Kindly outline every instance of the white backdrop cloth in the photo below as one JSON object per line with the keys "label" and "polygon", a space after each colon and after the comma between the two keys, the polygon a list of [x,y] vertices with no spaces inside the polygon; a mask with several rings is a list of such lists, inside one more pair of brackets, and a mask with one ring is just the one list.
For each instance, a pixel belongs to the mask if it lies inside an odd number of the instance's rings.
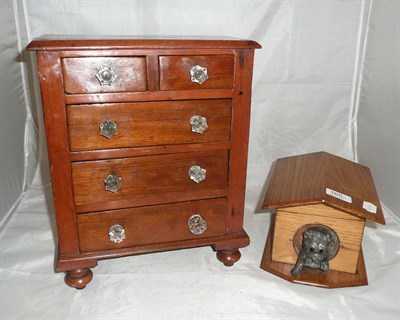
{"label": "white backdrop cloth", "polygon": [[[366,29],[366,0],[306,1],[299,0],[263,1],[99,1],[13,0],[20,48],[25,47],[31,40],[44,34],[125,35],[178,35],[227,36],[257,40],[264,48],[257,50],[255,60],[245,222],[245,228],[251,239],[251,245],[242,250],[242,259],[232,268],[223,267],[209,247],[152,254],[100,261],[99,266],[93,269],[95,279],[82,291],[73,290],[62,283],[63,274],[53,274],[55,226],[44,140],[38,88],[30,83],[35,76],[29,59],[25,61],[24,85],[28,107],[27,142],[29,159],[39,149],[39,169],[20,206],[0,236],[1,250],[0,319],[322,319],[400,319],[400,281],[399,277],[400,251],[399,220],[386,210],[387,225],[367,224],[363,241],[364,252],[370,286],[329,290],[291,284],[259,268],[270,221],[270,213],[255,213],[270,166],[279,157],[323,150],[353,160],[357,152],[355,148],[357,117],[355,105],[363,35]],[[30,182],[35,166],[29,163],[25,181]],[[0,184],[1,193],[6,186]],[[40,134],[36,138],[36,126]]]}

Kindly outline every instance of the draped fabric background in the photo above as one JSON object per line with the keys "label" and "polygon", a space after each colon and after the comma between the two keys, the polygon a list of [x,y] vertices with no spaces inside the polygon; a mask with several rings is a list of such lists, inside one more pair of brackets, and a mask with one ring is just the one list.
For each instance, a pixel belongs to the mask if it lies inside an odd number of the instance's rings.
{"label": "draped fabric background", "polygon": [[[399,39],[400,3],[395,0],[354,0],[197,1],[111,1],[1,0],[0,49],[0,142],[0,198],[1,248],[0,318],[5,319],[233,319],[315,318],[348,319],[375,318],[394,319],[400,317],[400,290],[399,267],[400,263],[399,198],[400,190],[399,129]],[[227,36],[257,40],[264,48],[256,51],[254,74],[245,222],[252,244],[242,251],[242,258],[232,269],[222,267],[209,247],[100,261],[94,272],[94,279],[84,291],[71,290],[62,283],[63,274],[53,274],[55,224],[39,94],[35,72],[35,56],[23,50],[30,40],[45,34]],[[371,168],[384,207],[387,224],[383,226],[367,223],[363,245],[370,285],[366,287],[326,290],[292,284],[263,271],[259,267],[270,220],[270,213],[259,213],[258,206],[270,166],[277,158],[320,150],[327,151],[352,160],[357,160]]]}

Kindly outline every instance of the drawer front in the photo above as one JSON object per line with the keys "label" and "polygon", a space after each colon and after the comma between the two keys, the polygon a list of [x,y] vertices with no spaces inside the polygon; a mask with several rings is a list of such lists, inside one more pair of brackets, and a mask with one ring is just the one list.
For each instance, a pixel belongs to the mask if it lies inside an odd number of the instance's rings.
{"label": "drawer front", "polygon": [[89,57],[85,58],[66,58],[62,59],[62,63],[64,75],[64,80],[65,92],[72,94],[87,93],[110,92],[139,91],[146,91],[147,86],[146,73],[146,67],[145,58],[139,57],[104,57]]}
{"label": "drawer front", "polygon": [[[226,228],[227,202],[225,198],[218,199],[145,207],[127,209],[85,214],[81,214],[77,216],[79,238],[81,251],[86,252],[116,249],[120,248],[176,241],[211,237],[224,235]],[[192,216],[190,223],[194,232],[190,231],[189,226],[189,220]],[[122,226],[110,231],[110,228],[117,225]],[[195,215],[200,215],[202,220],[200,223],[196,224],[200,220]]]}
{"label": "drawer front", "polygon": [[[229,89],[233,88],[234,65],[234,55],[211,55],[207,56],[159,56],[160,76],[160,90],[185,90],[208,89]],[[207,76],[204,76],[204,69],[198,70],[196,66],[206,69]],[[194,78],[200,79],[203,83],[193,82]]]}
{"label": "drawer front", "polygon": [[131,103],[92,105],[71,105],[67,107],[70,147],[72,151],[103,149],[172,144],[214,142],[225,142],[230,140],[231,106],[231,100],[201,100],[199,101],[187,101]]}
{"label": "drawer front", "polygon": [[[227,186],[228,150],[221,151],[199,152],[118,159],[109,160],[76,162],[72,164],[73,187],[75,204],[78,205],[96,204],[109,202],[113,203],[113,208],[117,208],[121,205],[117,201],[135,201],[139,204],[142,198],[144,204],[151,199],[153,203],[161,203],[166,201],[166,195],[172,203],[175,198],[182,200],[192,199],[199,193],[217,190],[225,190]],[[199,177],[201,181],[195,182],[189,175],[189,171],[194,166],[199,166],[207,171],[205,173],[196,167],[191,170],[192,176]]]}

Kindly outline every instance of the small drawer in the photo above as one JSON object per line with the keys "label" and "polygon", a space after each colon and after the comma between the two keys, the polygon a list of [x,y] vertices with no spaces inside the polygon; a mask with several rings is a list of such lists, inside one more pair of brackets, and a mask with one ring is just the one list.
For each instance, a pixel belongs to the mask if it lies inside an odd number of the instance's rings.
{"label": "small drawer", "polygon": [[146,91],[147,86],[146,73],[146,65],[145,58],[141,57],[88,57],[84,58],[66,58],[62,59],[62,64],[63,68],[65,92],[71,94],[111,92]]}
{"label": "small drawer", "polygon": [[230,140],[231,106],[231,100],[202,100],[198,101],[183,101],[109,104],[93,105],[71,105],[67,107],[67,111],[70,147],[72,151],[119,148],[158,145],[212,142],[225,142]]}
{"label": "small drawer", "polygon": [[208,89],[233,89],[234,63],[234,55],[205,55],[203,56],[159,56],[160,76],[160,90],[185,90]]}
{"label": "small drawer", "polygon": [[81,252],[89,252],[162,243],[177,241],[211,237],[224,235],[226,231],[227,202],[225,198],[188,202],[173,204],[108,211],[78,215],[77,219]]}
{"label": "small drawer", "polygon": [[189,200],[195,198],[200,199],[198,195],[206,192],[213,193],[227,188],[228,156],[228,150],[220,150],[216,151],[183,153],[107,160],[78,162],[72,163],[72,170],[74,197],[78,212],[80,205],[87,205],[112,204],[113,208],[121,207],[121,204],[130,206],[143,205],[149,202],[153,203],[174,202]]}

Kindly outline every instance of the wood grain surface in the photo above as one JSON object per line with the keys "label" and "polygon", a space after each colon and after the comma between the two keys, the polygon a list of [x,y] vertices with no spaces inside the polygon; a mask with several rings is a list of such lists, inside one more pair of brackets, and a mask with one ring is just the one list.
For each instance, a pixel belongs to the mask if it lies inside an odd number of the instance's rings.
{"label": "wood grain surface", "polygon": [[77,50],[94,51],[103,50],[134,49],[142,48],[154,50],[155,49],[174,49],[172,50],[197,48],[204,49],[243,48],[250,49],[261,48],[260,44],[254,41],[229,37],[193,36],[189,38],[186,36],[159,37],[155,36],[146,36],[108,35],[93,35],[89,36],[81,35],[51,35],[44,36],[33,41],[27,46],[27,50],[34,50],[38,51],[47,50]]}
{"label": "wood grain surface", "polygon": [[198,89],[196,90],[172,91],[156,91],[134,92],[123,92],[103,93],[81,94],[69,94],[65,96],[65,100],[66,104],[78,104],[101,103],[148,101],[154,101],[187,100],[191,99],[192,100],[217,99],[232,98],[235,90],[229,89]]}
{"label": "wood grain surface", "polygon": [[[147,86],[146,73],[146,59],[142,57],[80,57],[78,58],[66,58],[62,59],[63,71],[64,78],[65,92],[71,94],[90,93],[105,92],[146,91]],[[99,81],[96,77],[99,68],[104,66],[111,67],[115,73],[116,77],[111,85],[101,85]]]}
{"label": "wood grain surface", "polygon": [[[75,205],[96,204],[106,202],[114,202],[115,209],[119,207],[117,201],[127,200],[140,201],[144,198],[162,199],[162,194],[168,194],[171,200],[182,201],[190,194],[194,194],[209,190],[226,190],[228,183],[227,177],[228,167],[228,151],[212,151],[208,152],[201,152],[129,158],[78,162],[72,163],[72,171]],[[105,190],[104,179],[112,172],[121,178],[122,186],[117,192],[113,193]],[[193,165],[197,165],[207,170],[205,180],[197,184],[189,178],[189,170]]]}
{"label": "wood grain surface", "polygon": [[72,270],[78,268],[95,267],[98,260],[122,257],[131,255],[135,255],[159,252],[163,251],[212,245],[213,250],[222,250],[230,248],[241,248],[249,245],[249,237],[243,229],[240,232],[223,234],[225,235],[203,238],[198,238],[175,241],[134,246],[130,247],[104,250],[100,250],[92,252],[80,252],[79,254],[65,255],[67,256],[59,255],[57,256],[56,267],[56,271],[60,272],[68,270]]}
{"label": "wood grain surface", "polygon": [[38,72],[41,91],[41,99],[43,107],[43,113],[47,142],[47,147],[52,185],[53,196],[57,227],[57,235],[60,254],[75,254],[79,252],[79,241],[77,233],[75,209],[73,198],[72,178],[71,169],[69,158],[68,131],[66,118],[62,76],[61,57],[58,52],[37,52]]}
{"label": "wood grain surface", "polygon": [[[145,245],[156,243],[163,243],[175,241],[220,236],[225,234],[226,226],[226,218],[227,202],[225,198],[209,200],[179,203],[175,204],[141,207],[137,208],[85,214],[78,215],[78,227],[80,242],[80,247],[83,252],[91,252],[101,250],[115,249],[134,246]],[[197,235],[190,232],[188,226],[188,219],[193,215],[200,215],[207,223],[207,228],[204,233]],[[110,241],[108,232],[110,227],[116,224],[122,225],[125,231],[126,239],[119,244]]]}
{"label": "wood grain surface", "polygon": [[[233,87],[234,63],[234,55],[210,55],[206,56],[159,56],[160,74],[160,90],[190,90],[213,89],[229,89]],[[197,65],[208,68],[208,79],[201,84],[195,83],[191,81],[190,72],[191,68]]]}
{"label": "wood grain surface", "polygon": [[[385,223],[382,210],[370,170],[366,167],[356,163],[325,152],[319,152],[279,159],[275,163],[268,189],[262,208],[275,208],[296,206],[314,203],[322,202],[355,216],[381,223]],[[326,193],[326,187],[346,196],[351,197],[351,203],[332,196]],[[370,212],[363,208],[365,201],[373,204],[376,208],[376,213]]]}
{"label": "wood grain surface", "polygon": [[171,145],[160,145],[129,148],[105,149],[99,150],[77,151],[71,153],[71,160],[74,161],[95,160],[102,159],[123,158],[152,155],[166,154],[181,153],[217,150],[229,150],[231,143],[229,142],[209,142],[207,143],[203,143]]}
{"label": "wood grain surface", "polygon": [[[70,147],[72,151],[92,150],[144,146],[192,143],[225,142],[230,140],[231,100],[186,100],[184,101],[169,101],[113,104],[77,105],[67,106]],[[116,135],[110,138],[105,137],[100,135],[99,124],[106,119],[114,121],[117,125]],[[206,118],[208,128],[201,134],[192,131],[190,120],[195,114]]]}
{"label": "wood grain surface", "polygon": [[230,157],[229,170],[228,222],[228,229],[232,232],[240,232],[243,226],[245,199],[247,170],[248,149],[249,141],[251,106],[252,80],[251,76],[254,57],[254,50],[237,50],[235,57],[235,81],[234,85],[235,89],[233,102],[232,115],[232,124]]}

